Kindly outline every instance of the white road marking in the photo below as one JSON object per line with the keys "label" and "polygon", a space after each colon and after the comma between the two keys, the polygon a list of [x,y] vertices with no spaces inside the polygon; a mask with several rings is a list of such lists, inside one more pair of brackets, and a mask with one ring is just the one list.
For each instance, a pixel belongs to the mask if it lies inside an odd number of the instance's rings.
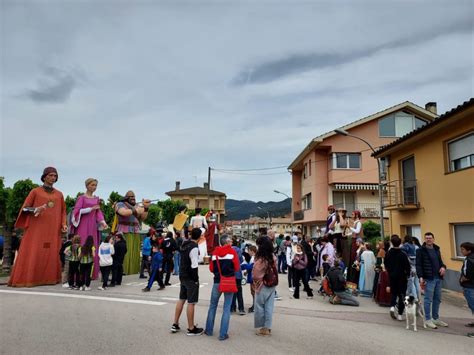
{"label": "white road marking", "polygon": [[152,301],[131,299],[94,296],[83,295],[71,294],[60,293],[44,292],[18,291],[10,290],[0,290],[0,293],[18,294],[29,295],[47,296],[69,298],[74,298],[96,300],[114,302],[130,303],[135,304],[143,304],[147,305],[162,306],[168,303],[162,302]]}
{"label": "white road marking", "polygon": [[177,301],[178,299],[179,298],[164,297],[160,297],[160,299],[164,300],[173,301]]}

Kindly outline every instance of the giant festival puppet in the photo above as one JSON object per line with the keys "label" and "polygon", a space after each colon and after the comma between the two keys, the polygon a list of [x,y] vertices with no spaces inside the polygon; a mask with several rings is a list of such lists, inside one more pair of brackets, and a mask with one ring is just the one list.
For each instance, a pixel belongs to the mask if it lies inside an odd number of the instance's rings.
{"label": "giant festival puppet", "polygon": [[[71,217],[72,229],[73,233],[81,237],[81,245],[83,245],[89,235],[93,236],[95,249],[98,250],[101,240],[101,230],[108,228],[101,210],[100,209],[100,197],[93,195],[97,188],[98,180],[93,178],[89,178],[85,181],[86,193],[78,197]],[[96,279],[100,268],[99,265],[99,257],[97,252],[94,259],[92,279]]]}
{"label": "giant festival puppet", "polygon": [[59,255],[62,242],[61,233],[67,233],[66,214],[66,207],[62,193],[52,186],[58,181],[58,174],[56,169],[52,167],[46,167],[43,172],[41,179],[43,186],[32,189],[24,202],[14,227],[25,230],[20,249],[8,283],[11,287],[30,287],[42,285],[53,285],[61,282],[61,265]]}
{"label": "giant festival puppet", "polygon": [[139,204],[136,203],[135,195],[133,191],[129,191],[125,194],[125,198],[115,204],[116,219],[117,219],[116,227],[112,230],[122,233],[126,242],[127,250],[124,260],[123,267],[124,273],[128,275],[140,273],[140,255],[141,239],[139,233],[141,227],[141,223],[148,217],[148,211],[151,201],[145,199]]}

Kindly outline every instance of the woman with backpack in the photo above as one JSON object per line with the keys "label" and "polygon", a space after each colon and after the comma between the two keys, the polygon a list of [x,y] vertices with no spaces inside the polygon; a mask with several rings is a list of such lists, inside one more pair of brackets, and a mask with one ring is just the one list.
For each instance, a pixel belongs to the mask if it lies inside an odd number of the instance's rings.
{"label": "woman with backpack", "polygon": [[276,258],[273,252],[273,242],[267,237],[260,237],[256,242],[258,247],[252,272],[253,278],[253,282],[255,289],[255,301],[254,326],[257,328],[256,335],[261,336],[266,336],[271,335],[272,320],[274,305],[275,293],[275,289],[278,284],[278,276]]}

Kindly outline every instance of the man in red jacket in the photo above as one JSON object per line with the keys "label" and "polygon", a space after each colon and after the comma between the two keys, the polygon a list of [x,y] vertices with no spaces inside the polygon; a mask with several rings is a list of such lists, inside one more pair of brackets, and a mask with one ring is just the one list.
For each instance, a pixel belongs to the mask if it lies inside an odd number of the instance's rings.
{"label": "man in red jacket", "polygon": [[[213,336],[214,323],[218,304],[221,293],[219,290],[219,285],[221,281],[221,276],[228,277],[235,277],[235,273],[240,270],[240,265],[237,253],[232,247],[232,238],[226,235],[223,235],[220,240],[221,246],[214,249],[211,261],[209,266],[210,271],[214,273],[214,281],[206,323],[205,334],[209,336]],[[219,340],[225,340],[229,338],[228,332],[230,317],[230,312],[233,295],[233,292],[224,292],[224,298],[223,313],[221,321]]]}

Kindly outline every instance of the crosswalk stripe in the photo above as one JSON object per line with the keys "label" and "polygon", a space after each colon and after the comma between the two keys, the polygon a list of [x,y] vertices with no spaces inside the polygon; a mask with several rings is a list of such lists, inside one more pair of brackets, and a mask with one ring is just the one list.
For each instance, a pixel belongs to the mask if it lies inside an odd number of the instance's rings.
{"label": "crosswalk stripe", "polygon": [[0,290],[0,293],[13,294],[29,295],[46,296],[56,297],[85,299],[94,300],[113,302],[117,302],[137,304],[143,304],[148,305],[161,306],[167,304],[166,302],[162,302],[142,300],[122,298],[107,297],[93,296],[86,295],[68,294],[64,293],[42,292],[27,291],[5,290]]}

